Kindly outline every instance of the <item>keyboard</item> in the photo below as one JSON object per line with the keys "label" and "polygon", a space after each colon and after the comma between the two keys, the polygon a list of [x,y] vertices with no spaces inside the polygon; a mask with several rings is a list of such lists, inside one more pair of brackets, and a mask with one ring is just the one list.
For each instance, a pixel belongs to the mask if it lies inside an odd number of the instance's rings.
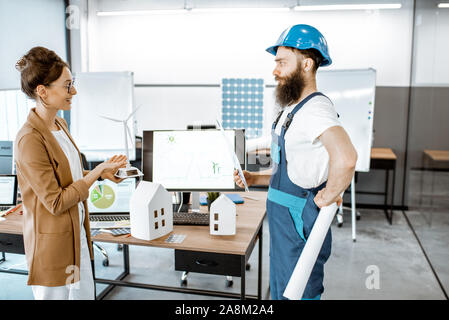
{"label": "keyboard", "polygon": [[92,229],[109,228],[123,228],[130,227],[130,219],[129,215],[94,215],[89,217],[91,230]]}
{"label": "keyboard", "polygon": [[0,206],[0,211],[6,211],[11,209],[15,207],[13,206]]}
{"label": "keyboard", "polygon": [[[122,228],[129,227],[130,221],[129,216],[111,215],[110,216],[106,215],[95,215],[90,217],[90,225],[91,229],[102,228]],[[185,212],[173,212],[173,224],[178,225],[209,225],[209,213]]]}
{"label": "keyboard", "polygon": [[176,225],[209,225],[210,220],[209,213],[187,212],[173,212],[173,224]]}
{"label": "keyboard", "polygon": [[130,228],[118,228],[105,231],[107,230],[95,229],[91,230],[91,236],[95,236],[101,233],[110,233],[115,236],[118,236],[126,234],[130,234]]}
{"label": "keyboard", "polygon": [[91,215],[90,214],[89,219],[91,222],[106,221],[117,221],[128,220],[130,219],[129,215]]}

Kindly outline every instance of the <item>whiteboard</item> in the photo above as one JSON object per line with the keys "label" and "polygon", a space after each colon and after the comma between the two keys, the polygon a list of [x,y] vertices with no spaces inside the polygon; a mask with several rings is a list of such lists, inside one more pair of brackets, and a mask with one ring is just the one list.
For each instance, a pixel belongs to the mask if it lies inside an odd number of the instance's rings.
{"label": "whiteboard", "polygon": [[355,171],[368,172],[370,168],[371,149],[373,141],[373,126],[375,99],[376,75],[376,70],[371,69],[339,70],[321,71],[317,72],[317,86],[318,90],[330,98],[334,105],[339,116],[339,120],[349,136],[358,154],[358,158]]}
{"label": "whiteboard", "polygon": [[[87,73],[75,73],[77,95],[72,98],[71,120],[70,129],[80,151],[84,153],[88,161],[103,161],[116,154],[126,154],[125,147],[125,136],[123,124],[101,118],[99,115],[123,120],[127,118],[130,113],[134,110],[134,94],[133,72],[87,72]],[[128,142],[130,160],[135,160],[135,124],[134,115],[127,122],[132,138],[132,142],[127,136]]]}

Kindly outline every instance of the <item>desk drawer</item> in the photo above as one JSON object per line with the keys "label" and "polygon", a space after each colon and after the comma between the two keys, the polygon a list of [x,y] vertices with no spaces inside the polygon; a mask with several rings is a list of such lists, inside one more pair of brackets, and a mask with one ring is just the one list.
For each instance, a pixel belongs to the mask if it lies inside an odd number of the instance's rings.
{"label": "desk drawer", "polygon": [[21,235],[11,234],[7,234],[4,233],[0,234],[0,252],[12,253],[17,254],[25,254],[23,236]]}
{"label": "desk drawer", "polygon": [[234,276],[241,277],[241,256],[239,255],[225,254],[179,250],[175,250],[175,270],[180,271],[194,272],[212,274]]}

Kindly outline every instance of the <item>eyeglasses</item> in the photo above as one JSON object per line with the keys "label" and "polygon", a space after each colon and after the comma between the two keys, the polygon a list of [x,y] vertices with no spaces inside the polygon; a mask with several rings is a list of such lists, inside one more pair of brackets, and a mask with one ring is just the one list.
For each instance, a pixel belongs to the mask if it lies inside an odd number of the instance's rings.
{"label": "eyeglasses", "polygon": [[75,78],[73,77],[72,81],[66,86],[67,88],[67,92],[70,93],[73,86],[74,86],[75,82]]}
{"label": "eyeglasses", "polygon": [[[67,93],[70,93],[73,86],[74,86],[75,82],[75,77],[73,77],[72,81],[67,85],[62,86],[62,87],[67,88]],[[47,86],[49,86],[54,84],[50,84]]]}

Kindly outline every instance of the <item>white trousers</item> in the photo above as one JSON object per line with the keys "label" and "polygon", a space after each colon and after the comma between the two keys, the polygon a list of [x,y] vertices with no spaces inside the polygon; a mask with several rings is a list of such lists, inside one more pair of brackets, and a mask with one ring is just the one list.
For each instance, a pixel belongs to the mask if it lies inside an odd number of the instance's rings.
{"label": "white trousers", "polygon": [[86,237],[84,232],[81,241],[81,250],[80,273],[80,281],[75,283],[63,286],[53,287],[41,286],[35,285],[31,285],[35,300],[95,300],[95,288],[92,271],[91,261]]}

